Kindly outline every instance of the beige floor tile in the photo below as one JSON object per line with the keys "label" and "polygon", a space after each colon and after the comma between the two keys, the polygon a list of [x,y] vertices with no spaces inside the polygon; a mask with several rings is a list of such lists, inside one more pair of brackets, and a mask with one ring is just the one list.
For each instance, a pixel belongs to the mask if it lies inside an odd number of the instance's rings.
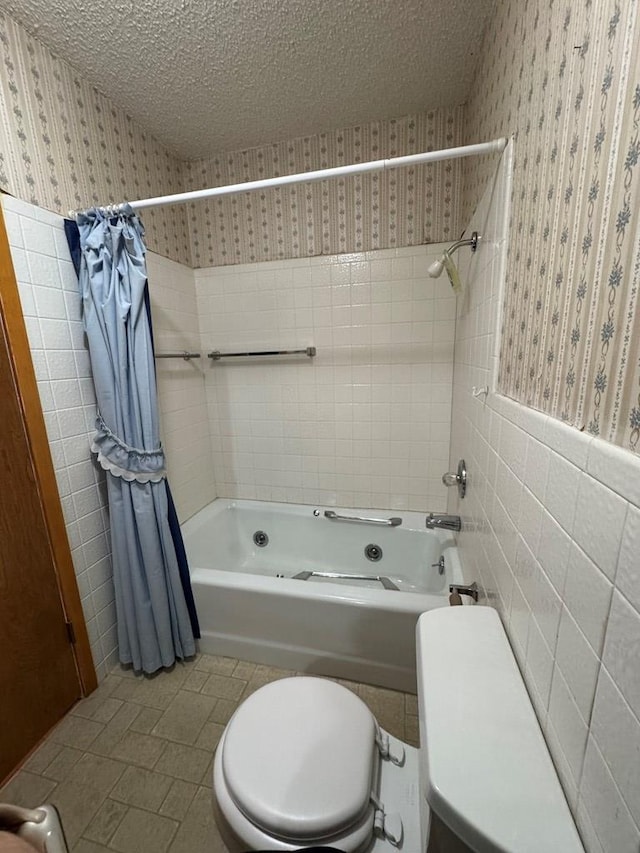
{"label": "beige floor tile", "polygon": [[179,821],[183,820],[194,797],[198,789],[197,784],[175,779],[166,797],[159,810],[159,813]]}
{"label": "beige floor tile", "polygon": [[120,708],[98,737],[94,740],[90,746],[90,751],[102,755],[109,756],[130,726],[137,718],[141,710],[140,706],[132,703],[124,702]]}
{"label": "beige floor tile", "polygon": [[68,781],[59,784],[47,800],[58,808],[65,834],[70,845],[74,845],[80,837],[106,798],[105,793],[91,785]]}
{"label": "beige floor tile", "polygon": [[129,766],[111,791],[110,797],[127,805],[152,811],[158,811],[169,791],[174,780],[170,777],[141,768]]}
{"label": "beige floor tile", "polygon": [[109,849],[100,844],[81,837],[72,849],[74,853],[113,853]]}
{"label": "beige floor tile", "polygon": [[110,791],[126,769],[126,764],[112,759],[87,753],[85,753],[82,757],[70,770],[67,776],[67,781],[90,786],[106,794]]}
{"label": "beige floor tile", "polygon": [[137,679],[139,677],[139,673],[134,670],[132,665],[116,664],[113,668],[111,675],[114,677],[123,678]]}
{"label": "beige floor tile", "polygon": [[213,785],[213,767],[215,758],[215,754],[211,756],[211,759],[200,781],[201,785],[211,789]]}
{"label": "beige floor tile", "polygon": [[201,787],[194,798],[187,814],[170,849],[170,853],[227,853],[227,849],[215,823],[213,812],[212,792],[210,788]]}
{"label": "beige floor tile", "polygon": [[211,752],[215,750],[222,734],[224,730],[224,726],[220,724],[211,722],[207,722],[202,729],[194,745],[200,749],[207,750]]}
{"label": "beige floor tile", "polygon": [[217,701],[215,697],[193,693],[185,690],[177,694],[152,731],[152,735],[187,744],[194,744],[202,728],[209,717]]}
{"label": "beige floor tile", "polygon": [[419,746],[419,724],[418,717],[411,715],[407,715],[405,718],[405,739],[408,744],[417,747]]}
{"label": "beige floor tile", "polygon": [[238,704],[237,702],[226,699],[219,699],[216,704],[209,718],[209,722],[214,722],[222,725],[226,725],[237,708]]}
{"label": "beige floor tile", "polygon": [[111,838],[123,819],[128,809],[127,805],[108,798],[103,803],[87,826],[83,832],[84,838],[100,844],[108,844]]}
{"label": "beige floor tile", "polygon": [[130,725],[129,730],[144,734],[149,734],[162,715],[162,711],[151,708],[141,707],[138,714]]}
{"label": "beige floor tile", "polygon": [[23,765],[23,769],[38,774],[42,773],[45,769],[64,747],[48,738],[37,748]]}
{"label": "beige floor tile", "polygon": [[167,743],[163,740],[153,736],[127,730],[116,744],[111,749],[111,756],[120,760],[149,769],[153,769],[164,750]]}
{"label": "beige floor tile", "polygon": [[42,771],[42,775],[57,781],[62,781],[67,778],[71,770],[83,756],[84,752],[68,747],[63,747],[60,751],[47,767]]}
{"label": "beige floor tile", "polygon": [[409,715],[418,716],[418,700],[416,695],[412,694],[405,694],[405,713]]}
{"label": "beige floor tile", "polygon": [[391,734],[400,739],[404,738],[404,694],[394,691],[362,684],[360,691],[360,696],[367,704],[381,726]]}
{"label": "beige floor tile", "polygon": [[352,692],[359,696],[359,691],[361,686],[360,683],[345,679],[335,679],[338,683],[348,689]]}
{"label": "beige floor tile", "polygon": [[209,824],[191,823],[184,821],[181,825],[171,846],[169,853],[228,853],[228,849],[225,845],[213,820]]}
{"label": "beige floor tile", "polygon": [[241,698],[243,700],[260,688],[274,681],[296,676],[297,672],[261,665],[257,665],[255,671],[249,680]]}
{"label": "beige floor tile", "polygon": [[[296,674],[290,671],[223,657],[199,656],[195,661],[178,665],[151,678],[120,670],[107,677],[92,696],[77,704],[1,794],[0,798],[32,807],[48,800],[58,805],[73,853],[162,853],[228,853],[213,819],[211,784],[214,752],[224,728],[241,700],[264,684]],[[384,729],[414,745],[418,743],[417,697],[354,682],[341,682],[364,699]]]}
{"label": "beige floor tile", "polygon": [[67,715],[53,731],[50,736],[53,741],[68,746],[84,750],[88,748],[102,732],[105,729],[103,724],[95,721],[71,715]]}
{"label": "beige floor tile", "polygon": [[256,675],[261,676],[267,676],[272,681],[278,680],[284,678],[292,677],[296,675],[296,671],[292,670],[275,667],[264,664],[258,664],[256,667]]}
{"label": "beige floor tile", "polygon": [[244,701],[259,689],[269,683],[268,679],[264,677],[257,677],[254,675],[246,684],[246,686],[240,698],[239,703]]}
{"label": "beige floor tile", "polygon": [[189,674],[183,685],[182,689],[197,692],[199,692],[209,676],[208,671],[199,670],[194,668]]}
{"label": "beige floor tile", "polygon": [[238,661],[232,673],[233,677],[248,681],[255,673],[257,665],[253,663],[242,661]]}
{"label": "beige floor tile", "polygon": [[213,673],[202,687],[201,693],[207,695],[223,699],[228,699],[234,701],[239,700],[246,686],[246,682],[242,680]]}
{"label": "beige floor tile", "polygon": [[200,782],[211,758],[211,753],[193,747],[168,741],[166,747],[155,768],[157,772],[190,782]]}
{"label": "beige floor tile", "polygon": [[46,802],[51,793],[56,788],[56,782],[42,777],[25,770],[20,770],[4,787],[0,788],[0,801],[28,808],[33,808]]}
{"label": "beige floor tile", "polygon": [[125,701],[165,711],[178,689],[172,685],[163,686],[157,679],[147,679],[141,680],[130,678],[123,678],[115,689],[113,695]]}
{"label": "beige floor tile", "polygon": [[230,676],[233,672],[238,662],[236,659],[226,657],[209,655],[200,655],[195,663],[195,669],[202,670],[213,673]]}
{"label": "beige floor tile", "polygon": [[115,833],[110,843],[111,847],[124,853],[162,853],[169,847],[179,826],[178,822],[164,816],[133,808],[130,808]]}
{"label": "beige floor tile", "polygon": [[213,807],[212,792],[211,788],[199,787],[197,792],[191,803],[185,819],[188,822],[197,822],[207,824],[213,822]]}
{"label": "beige floor tile", "polygon": [[110,696],[96,695],[97,691],[95,693],[77,703],[71,710],[72,715],[83,717],[104,723],[108,723],[118,711],[122,704],[122,700],[117,699]]}

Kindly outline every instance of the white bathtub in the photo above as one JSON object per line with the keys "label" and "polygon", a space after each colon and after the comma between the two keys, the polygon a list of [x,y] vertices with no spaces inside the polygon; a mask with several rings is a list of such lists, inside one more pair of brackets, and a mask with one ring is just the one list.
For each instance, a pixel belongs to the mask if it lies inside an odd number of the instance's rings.
{"label": "white bathtub", "polygon": [[[201,650],[207,653],[236,657],[281,667],[363,681],[401,690],[415,691],[415,623],[420,612],[448,604],[448,583],[463,580],[453,534],[425,530],[425,514],[330,508],[338,514],[384,518],[400,516],[403,524],[394,527],[327,519],[324,508],[264,502],[218,499],[199,512],[182,526],[191,572],[191,578],[202,631]],[[311,575],[305,581],[292,576],[313,571],[381,576],[384,581],[323,578]],[[382,556],[375,563],[365,558],[364,549],[370,544],[382,550]],[[268,545],[259,548],[253,537],[256,532],[267,533]],[[444,556],[444,574],[437,564]],[[391,582],[397,589],[384,588]]]}

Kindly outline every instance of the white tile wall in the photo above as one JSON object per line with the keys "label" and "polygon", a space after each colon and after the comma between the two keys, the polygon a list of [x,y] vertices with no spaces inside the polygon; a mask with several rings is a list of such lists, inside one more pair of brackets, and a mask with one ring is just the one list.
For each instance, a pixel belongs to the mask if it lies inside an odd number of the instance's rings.
{"label": "white tile wall", "polygon": [[467,580],[479,580],[490,603],[500,611],[588,853],[637,853],[640,840],[640,526],[640,457],[579,432],[555,420],[492,392],[486,400],[472,396],[472,386],[493,385],[495,363],[485,337],[499,325],[501,255],[507,244],[498,227],[500,210],[506,210],[500,177],[472,221],[486,237],[474,260],[461,264],[468,286],[466,300],[459,302],[453,396],[452,464],[464,454],[470,474],[470,486],[464,502],[451,493],[448,508],[463,515],[464,527],[460,543]]}
{"label": "white tile wall", "polygon": [[95,417],[95,401],[87,351],[84,344],[77,279],[70,260],[61,217],[5,195],[2,203],[32,354],[69,541],[94,661],[100,679],[117,659],[114,597],[110,553],[109,524],[104,473],[94,460],[89,448]]}
{"label": "white tile wall", "polygon": [[[170,484],[180,522],[184,521],[216,497],[205,386],[206,354],[200,358],[187,361],[180,359],[157,359],[156,364],[162,441],[165,450]],[[156,352],[200,351],[200,336],[193,269],[150,252],[147,262]]]}
{"label": "white tile wall", "polygon": [[220,496],[396,509],[443,510],[446,497],[440,478],[448,465],[455,299],[445,275],[436,281],[427,277],[427,268],[442,248],[424,247],[195,270],[202,350],[285,349],[317,346],[317,357],[213,362],[205,367],[216,484]]}

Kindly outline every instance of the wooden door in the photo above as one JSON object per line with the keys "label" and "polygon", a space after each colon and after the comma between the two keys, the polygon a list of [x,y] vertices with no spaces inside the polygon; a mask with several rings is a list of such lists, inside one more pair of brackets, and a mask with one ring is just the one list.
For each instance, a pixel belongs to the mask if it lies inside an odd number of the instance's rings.
{"label": "wooden door", "polygon": [[97,685],[78,594],[33,370],[2,215],[0,210],[0,784],[83,694],[91,691]]}

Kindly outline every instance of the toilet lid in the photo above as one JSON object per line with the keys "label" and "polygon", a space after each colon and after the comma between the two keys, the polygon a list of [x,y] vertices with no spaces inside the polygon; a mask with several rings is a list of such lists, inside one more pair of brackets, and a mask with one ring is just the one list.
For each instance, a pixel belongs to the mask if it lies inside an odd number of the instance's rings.
{"label": "toilet lid", "polygon": [[250,821],[268,833],[291,841],[326,838],[350,826],[363,817],[368,807],[377,752],[374,717],[364,703],[347,689],[329,680],[310,677],[294,677],[273,682],[259,689],[240,706],[227,726],[222,755],[222,769],[228,790],[236,805]]}

